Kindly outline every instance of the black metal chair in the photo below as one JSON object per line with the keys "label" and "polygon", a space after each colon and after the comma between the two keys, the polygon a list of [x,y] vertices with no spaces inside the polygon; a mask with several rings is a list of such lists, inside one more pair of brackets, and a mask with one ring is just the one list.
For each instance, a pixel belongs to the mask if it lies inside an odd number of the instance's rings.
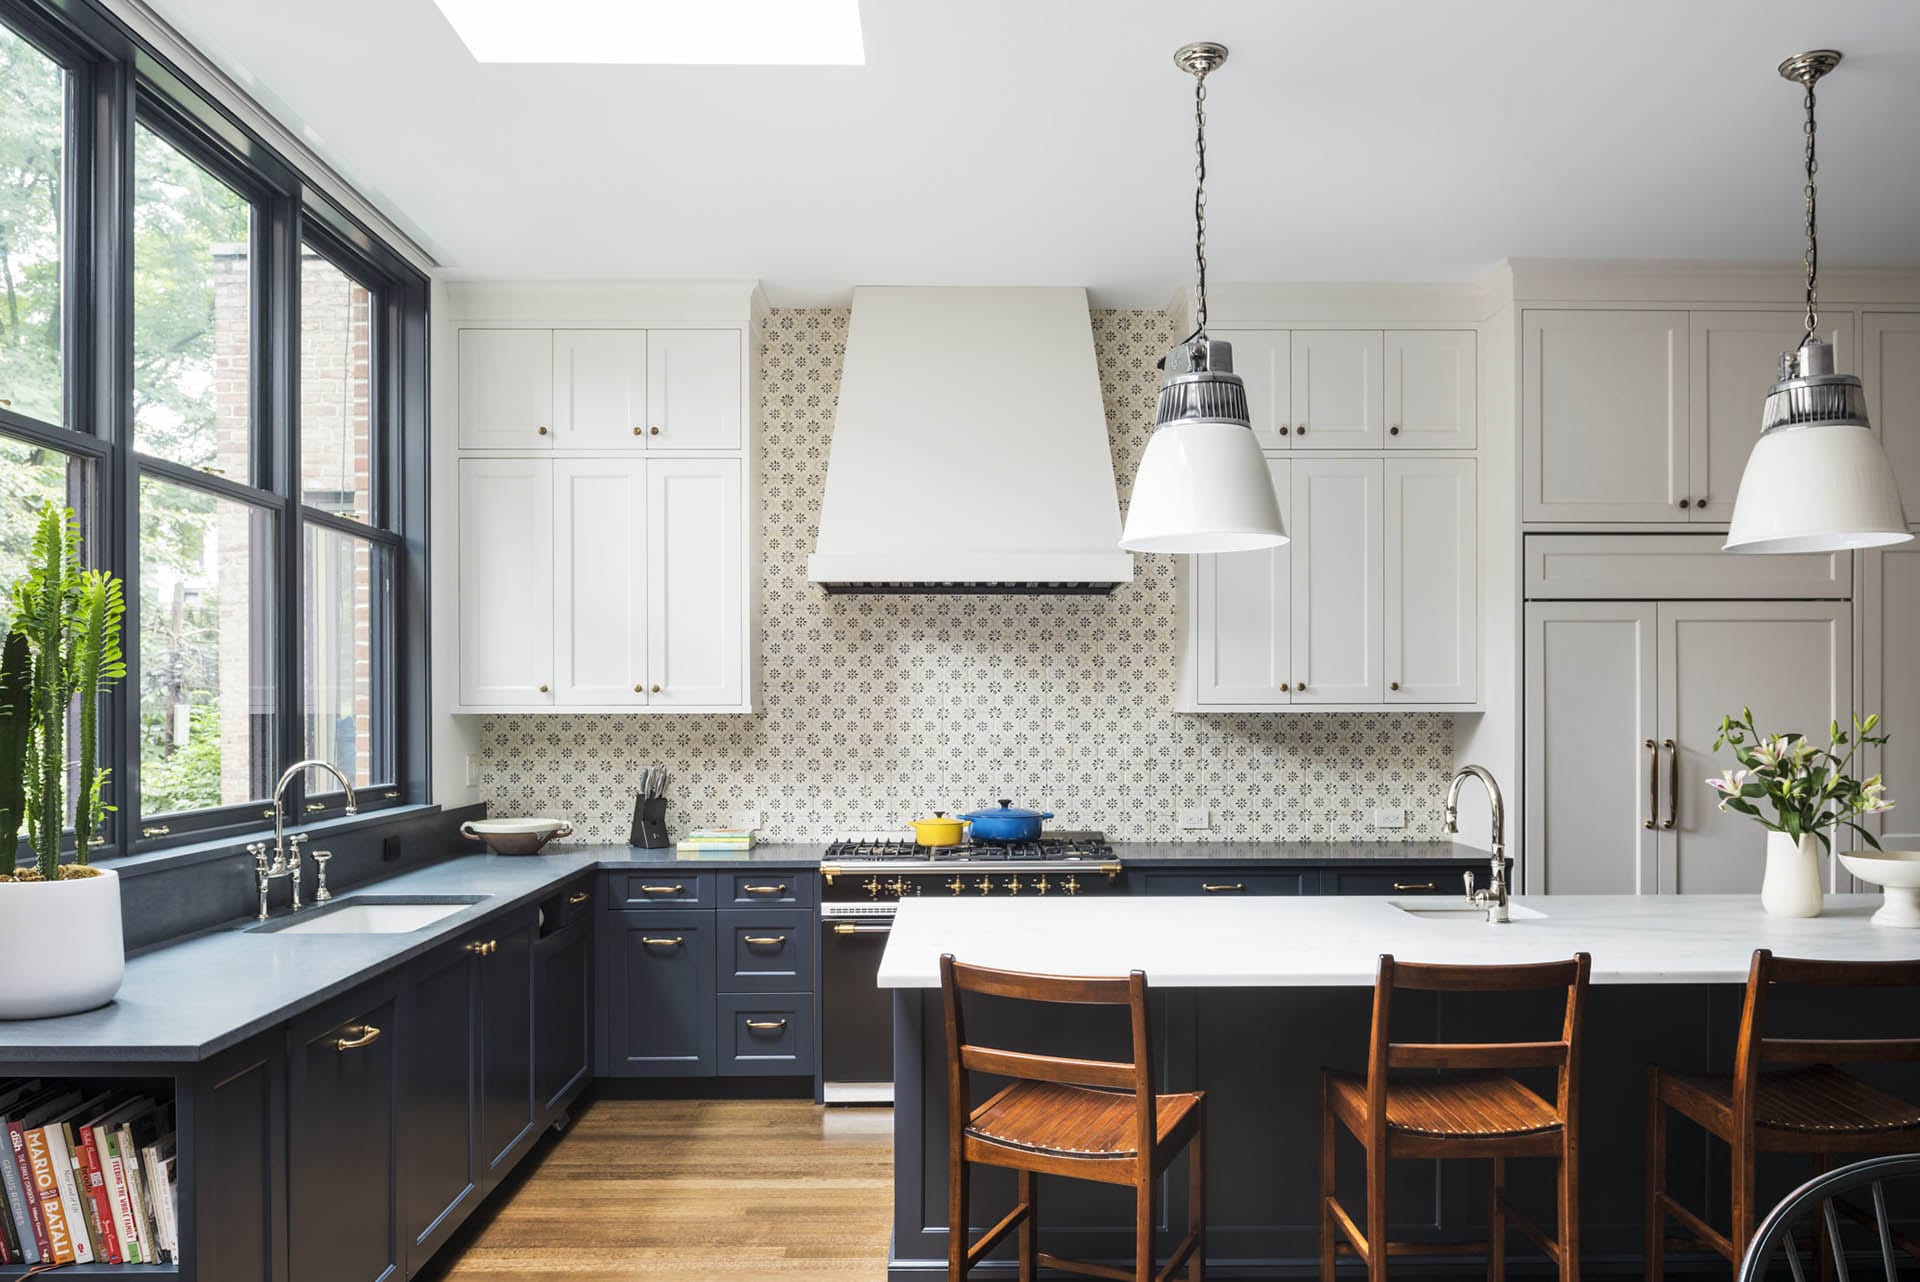
{"label": "black metal chair", "polygon": [[[1738,1282],[1762,1282],[1790,1276],[1794,1282],[1808,1282],[1800,1242],[1812,1244],[1808,1262],[1817,1262],[1818,1276],[1849,1279],[1849,1250],[1842,1229],[1843,1219],[1868,1227],[1886,1282],[1898,1282],[1895,1248],[1920,1261],[1920,1242],[1893,1228],[1886,1193],[1887,1185],[1901,1183],[1920,1190],[1920,1153],[1864,1159],[1822,1174],[1805,1183],[1774,1207],[1756,1231],[1738,1273]],[[1864,1193],[1870,1198],[1871,1209],[1863,1208],[1848,1198]],[[1908,1278],[1920,1271],[1920,1262],[1908,1265]]]}

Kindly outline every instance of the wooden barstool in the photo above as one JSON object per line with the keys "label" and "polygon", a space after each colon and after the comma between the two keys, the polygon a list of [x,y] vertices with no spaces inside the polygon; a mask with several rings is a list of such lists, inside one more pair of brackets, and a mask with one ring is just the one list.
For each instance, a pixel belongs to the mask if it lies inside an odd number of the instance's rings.
{"label": "wooden barstool", "polygon": [[[1528,1235],[1558,1266],[1561,1282],[1578,1282],[1577,1130],[1579,1037],[1591,959],[1581,952],[1567,962],[1478,966],[1396,963],[1391,955],[1382,955],[1375,988],[1368,1069],[1365,1077],[1329,1071],[1323,1073],[1320,1269],[1322,1282],[1333,1282],[1339,1251],[1350,1250],[1366,1264],[1371,1282],[1385,1282],[1390,1255],[1487,1253],[1490,1279],[1503,1276],[1508,1225]],[[1398,989],[1461,992],[1522,992],[1565,988],[1566,1003],[1561,1035],[1556,1041],[1497,1043],[1395,1043],[1389,1037],[1392,995]],[[1386,1170],[1393,1158],[1491,1158],[1488,1241],[1438,1244],[1387,1241]],[[1558,1239],[1551,1236],[1506,1200],[1506,1159],[1550,1156],[1558,1161]],[[1366,1150],[1365,1231],[1338,1201],[1335,1189],[1337,1124],[1345,1127]],[[1551,1103],[1509,1075],[1489,1070],[1550,1067],[1557,1070],[1557,1098]],[[1449,1074],[1394,1079],[1394,1069],[1457,1070]]]}
{"label": "wooden barstool", "polygon": [[[1176,1276],[1184,1263],[1189,1282],[1203,1278],[1203,1092],[1155,1095],[1144,972],[1135,971],[1125,978],[1083,978],[1018,973],[962,964],[945,954],[940,959],[947,1046],[950,1159],[948,1279],[962,1282],[971,1267],[1017,1225],[1020,1282],[1033,1282],[1039,1266],[1125,1282],[1161,1282]],[[1124,1006],[1130,1009],[1133,1058],[1124,1062],[1054,1057],[967,1043],[960,995],[969,993],[1044,1003]],[[1133,1186],[1136,1204],[1134,1268],[1121,1269],[1036,1250],[1038,1173]],[[1188,1155],[1189,1191],[1188,1234],[1156,1274],[1153,1235],[1156,1179],[1184,1147]],[[1018,1204],[969,1247],[969,1167],[976,1162],[1018,1171]],[[970,1075],[976,1071],[1015,1079],[976,1108],[971,1106]]]}
{"label": "wooden barstool", "polygon": [[[1920,987],[1920,961],[1846,962],[1776,958],[1765,948],[1753,953],[1731,1076],[1685,1074],[1649,1067],[1646,1133],[1645,1277],[1651,1282],[1662,1279],[1669,1217],[1689,1234],[1673,1244],[1704,1243],[1738,1267],[1754,1232],[1758,1213],[1754,1185],[1756,1155],[1767,1151],[1811,1155],[1816,1173],[1826,1171],[1837,1155],[1910,1151],[1920,1146],[1920,1108],[1835,1067],[1837,1063],[1920,1062],[1920,1038],[1779,1038],[1761,1032],[1769,990],[1774,984],[1840,988]],[[1732,1187],[1729,1231],[1723,1235],[1666,1191],[1667,1110],[1678,1112],[1730,1146]]]}

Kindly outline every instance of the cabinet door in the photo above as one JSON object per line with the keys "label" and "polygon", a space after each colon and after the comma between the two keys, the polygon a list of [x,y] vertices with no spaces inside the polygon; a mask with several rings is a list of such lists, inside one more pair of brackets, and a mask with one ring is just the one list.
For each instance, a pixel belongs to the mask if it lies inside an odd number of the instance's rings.
{"label": "cabinet door", "polygon": [[600,1068],[603,1075],[617,1077],[710,1076],[716,1069],[714,914],[710,911],[643,910],[612,914],[601,934],[605,1032]]}
{"label": "cabinet door", "polygon": [[742,703],[745,689],[741,463],[736,459],[654,459],[647,464],[647,596],[649,685],[653,704],[730,706]]}
{"label": "cabinet door", "polygon": [[294,1024],[289,1068],[288,1251],[290,1282],[381,1282],[401,1276],[403,1265],[397,1221],[395,1142],[397,1072],[396,1001],[390,991],[364,998],[358,993]]}
{"label": "cabinet door", "polygon": [[[191,1109],[180,1120],[179,1146],[193,1152],[193,1196],[180,1202],[182,1250],[193,1262],[193,1276],[204,1279],[240,1278],[255,1282],[287,1282],[287,1066],[285,1029],[276,1028],[219,1054],[199,1067]],[[142,1269],[127,1269],[124,1276],[140,1276]]]}
{"label": "cabinet door", "polygon": [[[1759,435],[1763,406],[1768,389],[1778,380],[1781,354],[1798,348],[1804,333],[1803,317],[1798,311],[1695,312],[1690,316],[1690,461],[1686,494],[1691,520],[1724,523],[1731,519],[1734,499],[1748,456]],[[1820,336],[1835,346],[1836,368],[1845,373],[1852,369],[1852,316],[1842,315],[1824,327]]]}
{"label": "cabinet door", "polygon": [[557,448],[643,449],[648,439],[646,426],[648,347],[645,330],[558,330],[553,337],[554,442]]}
{"label": "cabinet door", "polygon": [[431,956],[410,974],[399,1003],[404,1023],[398,1045],[401,1106],[398,1119],[400,1218],[410,1269],[415,1269],[444,1243],[480,1198],[480,1162],[474,1127],[477,1084],[476,996],[478,959],[466,940]]}
{"label": "cabinet door", "polygon": [[1656,605],[1643,601],[1535,602],[1525,608],[1525,822],[1523,886],[1527,893],[1656,893],[1660,887],[1656,800],[1650,791],[1659,781]]}
{"label": "cabinet door", "polygon": [[1295,459],[1292,466],[1291,665],[1295,683],[1291,703],[1379,703],[1383,695],[1382,583],[1383,579],[1382,460]]}
{"label": "cabinet door", "polygon": [[1212,337],[1231,341],[1234,371],[1240,375],[1246,387],[1252,427],[1263,449],[1276,449],[1290,447],[1290,389],[1291,335],[1285,330],[1222,331],[1213,332]]}
{"label": "cabinet door", "polygon": [[1387,331],[1384,337],[1387,446],[1394,448],[1421,449],[1472,449],[1477,439],[1477,333],[1468,331]]}
{"label": "cabinet door", "polygon": [[1397,458],[1385,460],[1384,672],[1388,682],[1387,703],[1471,703],[1477,698],[1479,618],[1477,533],[1477,472],[1475,460],[1459,458]]}
{"label": "cabinet door", "polygon": [[1685,520],[1686,512],[1677,505],[1688,489],[1688,316],[1684,311],[1563,311],[1535,309],[1524,312],[1522,380],[1523,450],[1523,519],[1564,522]]}
{"label": "cabinet door", "polygon": [[1880,434],[1911,522],[1920,521],[1920,313],[1888,314],[1867,314],[1863,319],[1863,358],[1861,367],[1871,420]]}
{"label": "cabinet door", "polygon": [[1659,606],[1660,739],[1677,745],[1662,766],[1662,889],[1712,893],[1757,893],[1761,881],[1764,833],[1750,817],[1720,811],[1704,780],[1733,764],[1730,752],[1712,750],[1722,716],[1751,707],[1762,730],[1800,730],[1817,737],[1836,719],[1845,724],[1851,717],[1851,608],[1843,602],[1665,602]]}
{"label": "cabinet door", "polygon": [[1296,449],[1340,449],[1378,447],[1383,444],[1383,335],[1381,331],[1295,331],[1291,334],[1291,392],[1293,443]]}
{"label": "cabinet door", "polygon": [[647,339],[647,411],[649,449],[737,449],[741,443],[741,409],[744,397],[742,335],[736,330],[652,330]]}
{"label": "cabinet door", "polygon": [[551,703],[553,574],[552,461],[534,458],[467,458],[459,461],[460,659],[461,703],[470,706],[536,706]]}
{"label": "cabinet door", "polygon": [[[1194,658],[1195,702],[1199,705],[1285,705],[1290,699],[1290,565],[1293,543],[1249,552],[1195,555],[1193,562],[1192,643]],[[1288,460],[1270,457],[1266,460],[1285,523],[1292,529],[1291,465]]]}
{"label": "cabinet door", "polygon": [[589,912],[557,932],[537,941],[535,957],[535,1098],[548,1117],[557,1114],[585,1084],[592,1069],[592,1021],[593,915]]}
{"label": "cabinet door", "polygon": [[1862,558],[1862,581],[1856,605],[1862,623],[1863,703],[1859,714],[1879,713],[1891,740],[1879,749],[1869,749],[1865,770],[1882,775],[1897,808],[1865,821],[1887,849],[1920,849],[1920,667],[1913,662],[1913,639],[1920,636],[1920,543],[1866,554]]}
{"label": "cabinet door", "polygon": [[619,705],[647,703],[646,522],[646,461],[639,458],[556,459],[554,465],[554,703],[565,705]]}
{"label": "cabinet door", "polygon": [[478,1093],[478,1128],[486,1189],[492,1189],[531,1144],[536,1130],[532,1074],[532,944],[535,927],[530,916],[517,922],[505,921],[487,931],[487,953],[480,961],[480,1081]]}
{"label": "cabinet door", "polygon": [[550,330],[504,329],[460,329],[457,342],[458,378],[458,444],[467,449],[493,448],[521,450],[550,448],[553,441],[553,336]]}

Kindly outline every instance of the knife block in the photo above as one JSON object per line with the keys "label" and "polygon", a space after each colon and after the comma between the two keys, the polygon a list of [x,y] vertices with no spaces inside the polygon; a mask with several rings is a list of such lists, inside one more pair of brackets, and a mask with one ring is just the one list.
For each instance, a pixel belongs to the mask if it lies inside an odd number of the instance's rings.
{"label": "knife block", "polygon": [[672,844],[665,821],[668,800],[663,797],[650,798],[643,795],[637,796],[629,842],[631,846],[649,849],[666,848]]}

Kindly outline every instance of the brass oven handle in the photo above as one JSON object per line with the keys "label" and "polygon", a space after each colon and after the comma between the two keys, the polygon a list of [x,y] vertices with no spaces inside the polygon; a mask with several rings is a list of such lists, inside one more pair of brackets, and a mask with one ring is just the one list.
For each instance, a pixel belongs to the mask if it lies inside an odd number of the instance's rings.
{"label": "brass oven handle", "polygon": [[1435,883],[1429,881],[1421,883],[1402,883],[1396,882],[1392,884],[1395,891],[1434,891]]}
{"label": "brass oven handle", "polygon": [[1643,822],[1643,828],[1650,830],[1655,829],[1657,825],[1656,816],[1658,808],[1658,759],[1659,749],[1655,740],[1648,738],[1643,743],[1649,754],[1649,806],[1647,817]]}
{"label": "brass oven handle", "polygon": [[773,946],[784,945],[788,938],[785,934],[775,936],[749,936],[743,937],[743,942],[750,946]]}
{"label": "brass oven handle", "polygon": [[838,922],[833,925],[833,933],[838,935],[875,934],[889,934],[892,926],[885,924],[862,924],[851,922]]}
{"label": "brass oven handle", "polygon": [[652,895],[659,894],[684,894],[684,884],[676,884],[671,886],[659,885],[642,885],[640,888],[643,893]]}
{"label": "brass oven handle", "polygon": [[581,891],[570,895],[567,902],[571,906],[577,906],[585,903],[589,901],[591,897],[591,892]]}
{"label": "brass oven handle", "polygon": [[357,1034],[353,1036],[336,1038],[334,1043],[336,1050],[341,1052],[363,1048],[376,1042],[382,1035],[382,1030],[378,1027],[369,1024],[361,1026]]}
{"label": "brass oven handle", "polygon": [[1677,818],[1679,787],[1679,763],[1677,746],[1675,740],[1669,738],[1664,741],[1664,746],[1670,754],[1669,765],[1669,805],[1668,814],[1663,824],[1664,829],[1671,830],[1677,826]]}
{"label": "brass oven handle", "polygon": [[746,885],[741,888],[745,893],[754,894],[784,894],[788,888],[785,883],[774,885]]}
{"label": "brass oven handle", "polygon": [[1202,890],[1208,893],[1235,893],[1242,892],[1246,889],[1243,883],[1205,883]]}
{"label": "brass oven handle", "polygon": [[647,937],[643,936],[641,941],[644,946],[653,947],[678,947],[684,944],[684,937]]}
{"label": "brass oven handle", "polygon": [[757,1031],[777,1031],[785,1029],[789,1023],[785,1018],[774,1021],[758,1021],[750,1019],[745,1021],[745,1027],[750,1030]]}

